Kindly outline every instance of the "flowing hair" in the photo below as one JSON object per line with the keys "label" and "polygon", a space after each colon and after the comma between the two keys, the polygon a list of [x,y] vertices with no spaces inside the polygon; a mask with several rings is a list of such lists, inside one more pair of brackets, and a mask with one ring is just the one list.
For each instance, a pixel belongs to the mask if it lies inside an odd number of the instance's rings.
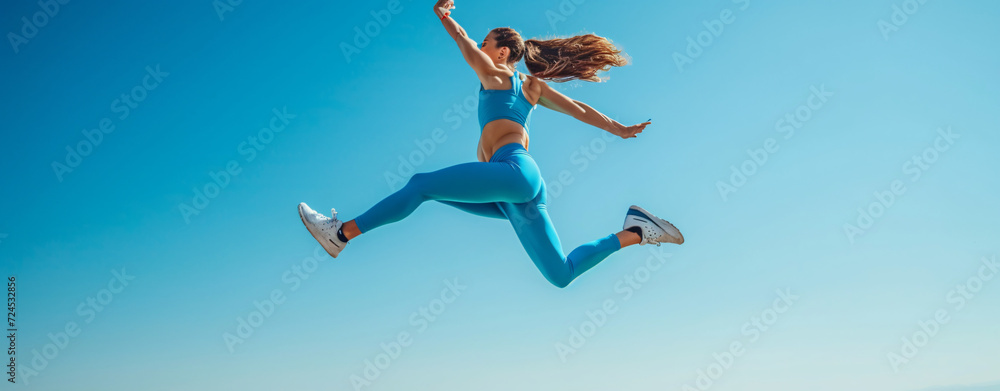
{"label": "flowing hair", "polygon": [[609,39],[592,34],[579,35],[567,38],[557,38],[544,40],[536,39],[523,40],[515,30],[507,27],[492,29],[498,47],[508,47],[512,53],[508,56],[508,63],[516,63],[523,57],[529,72],[539,78],[560,83],[575,80],[598,82],[604,81],[595,74],[600,71],[607,71],[613,66],[623,66],[629,63],[628,55],[614,45]]}

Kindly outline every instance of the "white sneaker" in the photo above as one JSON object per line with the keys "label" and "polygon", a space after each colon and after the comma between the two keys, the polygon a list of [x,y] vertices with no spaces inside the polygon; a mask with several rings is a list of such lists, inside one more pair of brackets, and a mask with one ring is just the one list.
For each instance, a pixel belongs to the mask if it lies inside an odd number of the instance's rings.
{"label": "white sneaker", "polygon": [[662,243],[671,243],[682,244],[684,240],[683,236],[677,228],[667,221],[657,217],[636,205],[632,205],[627,212],[624,224],[624,230],[634,227],[638,227],[641,231],[642,240],[639,244],[655,244],[658,246]]}
{"label": "white sneaker", "polygon": [[332,218],[323,215],[313,210],[306,203],[300,203],[298,207],[301,220],[312,235],[332,257],[336,258],[338,255],[348,243],[340,240],[337,234],[338,231],[344,223],[337,219],[337,213],[335,209],[331,209]]}

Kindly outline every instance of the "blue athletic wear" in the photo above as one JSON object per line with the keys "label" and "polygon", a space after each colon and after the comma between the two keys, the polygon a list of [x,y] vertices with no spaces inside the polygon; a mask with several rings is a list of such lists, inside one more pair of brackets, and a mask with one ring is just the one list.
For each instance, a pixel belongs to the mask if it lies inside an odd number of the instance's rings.
{"label": "blue athletic wear", "polygon": [[509,119],[522,125],[527,132],[531,113],[534,108],[523,94],[522,82],[516,70],[511,78],[512,89],[507,90],[485,90],[481,83],[479,94],[479,101],[478,114],[481,132],[489,122],[499,119]]}
{"label": "blue athletic wear", "polygon": [[621,244],[616,235],[612,234],[577,247],[568,256],[564,255],[558,236],[546,210],[546,190],[537,165],[521,144],[511,142],[498,149],[488,162],[475,162],[459,164],[432,172],[414,174],[404,187],[381,201],[354,220],[362,234],[383,225],[401,220],[410,214],[424,201],[434,200],[477,215],[508,220],[529,256],[548,281],[561,288],[620,248]]}

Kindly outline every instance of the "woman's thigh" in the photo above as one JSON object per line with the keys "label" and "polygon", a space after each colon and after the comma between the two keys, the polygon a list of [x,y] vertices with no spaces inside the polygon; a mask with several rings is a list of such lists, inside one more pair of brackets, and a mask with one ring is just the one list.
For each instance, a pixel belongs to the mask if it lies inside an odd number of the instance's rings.
{"label": "woman's thigh", "polygon": [[520,242],[536,266],[549,281],[558,286],[563,286],[571,280],[573,275],[573,266],[567,262],[556,230],[547,212],[545,202],[545,189],[543,184],[541,189],[534,199],[525,203],[498,203],[510,222]]}
{"label": "woman's thigh", "polygon": [[514,202],[524,202],[533,198],[538,193],[538,183],[532,178],[538,175],[529,167],[523,169],[518,165],[507,162],[469,162],[448,167],[432,172],[414,174],[407,186],[418,192],[428,200],[447,201],[466,203]]}
{"label": "woman's thigh", "polygon": [[487,203],[470,203],[451,201],[438,201],[442,203],[457,208],[466,212],[480,216],[501,219],[505,219],[507,218],[497,204],[493,202]]}

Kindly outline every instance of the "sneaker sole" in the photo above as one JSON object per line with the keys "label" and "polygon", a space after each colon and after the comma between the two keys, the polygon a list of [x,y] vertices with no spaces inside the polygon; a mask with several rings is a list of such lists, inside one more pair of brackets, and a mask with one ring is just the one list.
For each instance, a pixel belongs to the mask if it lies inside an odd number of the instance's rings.
{"label": "sneaker sole", "polygon": [[[317,242],[323,247],[326,252],[334,258],[337,258],[337,255],[341,249],[337,248],[319,233],[314,231],[310,224],[306,222],[304,216],[303,207],[301,204],[298,206],[298,210],[300,217],[300,219],[304,225]],[[334,246],[336,249],[336,251],[331,250],[329,246]]]}
{"label": "sneaker sole", "polygon": [[679,236],[679,241],[669,241],[669,243],[674,243],[679,245],[684,243],[684,238],[682,233],[673,224],[650,213],[644,209],[638,206],[633,205],[630,209],[635,209],[649,217],[651,222],[658,227],[668,232],[669,237],[673,238],[673,236],[669,234],[669,230],[661,225],[665,224],[674,231],[676,231]]}

